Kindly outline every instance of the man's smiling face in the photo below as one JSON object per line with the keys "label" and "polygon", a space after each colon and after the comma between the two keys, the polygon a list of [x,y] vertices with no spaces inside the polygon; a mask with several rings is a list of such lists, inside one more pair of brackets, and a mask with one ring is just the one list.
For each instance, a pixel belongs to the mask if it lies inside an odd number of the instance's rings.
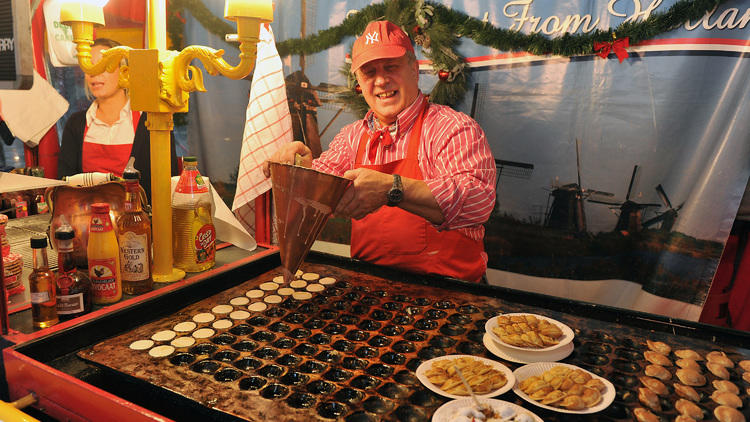
{"label": "man's smiling face", "polygon": [[411,56],[406,53],[403,57],[395,58],[377,59],[364,64],[356,71],[356,76],[365,99],[377,119],[384,125],[389,125],[396,121],[397,115],[414,101],[418,94],[418,62]]}

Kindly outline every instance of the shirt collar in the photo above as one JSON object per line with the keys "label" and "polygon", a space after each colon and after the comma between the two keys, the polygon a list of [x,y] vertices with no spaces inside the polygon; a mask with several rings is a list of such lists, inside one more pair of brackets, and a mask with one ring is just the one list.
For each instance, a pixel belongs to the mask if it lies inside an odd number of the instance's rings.
{"label": "shirt collar", "polygon": [[[94,100],[88,109],[86,113],[86,126],[91,126],[92,122],[103,124],[105,124],[98,119],[96,119],[96,113],[98,109],[98,101]],[[132,119],[132,113],[129,98],[128,99],[123,107],[120,111],[118,121],[114,124],[119,124],[125,119]]]}
{"label": "shirt collar", "polygon": [[[415,122],[423,105],[427,101],[425,95],[420,92],[414,102],[399,113],[395,122],[388,127],[390,133],[394,140],[395,141],[399,135],[407,132]],[[369,110],[365,117],[364,122],[369,131],[383,130],[383,127],[380,122],[376,119],[372,110]],[[398,130],[403,127],[402,131]]]}

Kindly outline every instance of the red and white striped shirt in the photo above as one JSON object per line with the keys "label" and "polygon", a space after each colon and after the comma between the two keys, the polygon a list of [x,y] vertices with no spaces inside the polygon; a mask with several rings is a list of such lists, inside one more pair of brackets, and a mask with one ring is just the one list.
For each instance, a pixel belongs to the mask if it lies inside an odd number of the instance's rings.
{"label": "red and white striped shirt", "polygon": [[[430,104],[423,123],[418,157],[423,179],[430,189],[441,209],[445,220],[437,230],[458,229],[472,239],[481,240],[484,235],[483,223],[487,220],[494,206],[496,194],[495,189],[496,168],[493,156],[483,131],[475,120],[464,114],[442,105]],[[372,114],[371,110],[365,118],[346,126],[335,136],[329,147],[311,166],[316,170],[341,176],[345,171],[354,168],[357,149],[363,133],[373,134],[368,122]],[[380,146],[372,162],[365,153],[363,165],[384,164],[405,158],[409,134],[427,97],[420,93],[416,101],[397,116],[397,132],[390,147],[384,148]],[[368,141],[366,151],[370,150]]]}

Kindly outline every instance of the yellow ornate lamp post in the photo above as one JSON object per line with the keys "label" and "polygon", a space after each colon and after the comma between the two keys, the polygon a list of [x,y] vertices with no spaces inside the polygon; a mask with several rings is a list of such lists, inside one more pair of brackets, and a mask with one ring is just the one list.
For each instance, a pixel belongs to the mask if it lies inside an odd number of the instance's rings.
{"label": "yellow ornate lamp post", "polygon": [[79,64],[84,73],[92,75],[115,70],[123,57],[128,60],[128,65],[120,68],[119,86],[129,89],[132,109],[148,113],[146,125],[150,133],[150,143],[154,265],[153,276],[156,282],[170,282],[184,278],[184,271],[173,268],[172,245],[172,225],[170,187],[170,133],[173,128],[173,112],[188,112],[189,93],[195,91],[205,91],[201,70],[189,64],[194,59],[199,59],[210,75],[220,74],[233,79],[241,79],[248,75],[254,67],[256,56],[256,45],[259,40],[260,24],[273,21],[273,9],[271,0],[225,0],[225,18],[237,22],[237,39],[240,43],[240,63],[236,66],[231,66],[222,58],[224,51],[202,46],[189,46],[178,52],[166,49],[166,13],[165,0],[148,0],[148,49],[136,49],[120,46],[103,51],[102,60],[95,64],[91,62],[91,47],[93,43],[93,27],[104,25],[102,7],[80,1],[61,5],[61,23],[71,26]]}

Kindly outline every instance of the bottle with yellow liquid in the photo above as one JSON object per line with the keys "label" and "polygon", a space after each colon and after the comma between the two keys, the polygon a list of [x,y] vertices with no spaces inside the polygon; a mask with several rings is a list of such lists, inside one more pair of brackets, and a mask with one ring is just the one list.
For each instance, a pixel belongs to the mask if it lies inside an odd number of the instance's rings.
{"label": "bottle with yellow liquid", "polygon": [[56,292],[55,275],[49,270],[47,251],[47,237],[40,235],[31,236],[30,245],[33,252],[33,269],[29,277],[29,284],[31,301],[33,325],[37,328],[44,328],[49,327],[59,322],[56,305]]}
{"label": "bottle with yellow liquid", "polygon": [[183,169],[172,197],[173,260],[174,266],[188,272],[197,272],[206,270],[215,266],[216,233],[211,214],[211,200],[209,188],[197,168],[197,159],[193,157],[183,157]]}
{"label": "bottle with yellow liquid", "polygon": [[124,206],[125,212],[118,217],[117,222],[118,242],[120,250],[121,271],[123,288],[124,293],[132,295],[144,293],[153,290],[151,238],[152,237],[151,222],[147,214],[142,210],[140,195],[141,190],[139,182],[140,174],[132,165],[133,160],[131,156],[131,160],[123,173],[126,194]]}
{"label": "bottle with yellow liquid", "polygon": [[87,252],[89,271],[89,277],[92,283],[92,300],[94,304],[107,304],[114,303],[120,300],[122,296],[122,283],[118,244],[111,217],[109,203],[95,203],[91,205],[91,214]]}

